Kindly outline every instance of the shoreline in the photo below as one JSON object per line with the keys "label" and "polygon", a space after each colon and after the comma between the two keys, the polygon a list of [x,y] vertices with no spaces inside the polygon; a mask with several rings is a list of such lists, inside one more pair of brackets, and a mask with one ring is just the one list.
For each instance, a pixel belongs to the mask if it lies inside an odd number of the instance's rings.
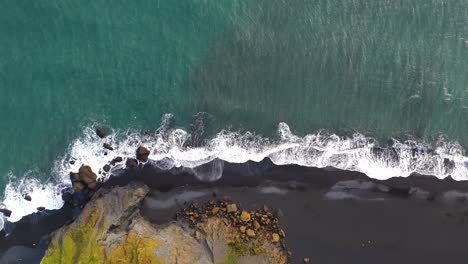
{"label": "shoreline", "polygon": [[[140,209],[142,216],[159,223],[172,220],[174,211],[158,210],[151,206],[151,199],[157,199],[158,195],[165,197],[176,193],[205,192],[210,194],[214,191],[221,195],[228,195],[244,204],[257,204],[262,200],[272,208],[278,208],[283,211],[281,221],[285,223],[285,232],[296,235],[287,236],[286,241],[290,244],[294,255],[302,255],[311,250],[301,245],[303,243],[315,243],[318,248],[322,247],[332,257],[334,250],[351,254],[357,249],[347,245],[342,249],[326,244],[332,241],[350,241],[355,234],[335,232],[328,238],[324,234],[311,231],[307,238],[303,238],[297,230],[305,230],[312,226],[308,222],[316,220],[316,212],[303,208],[315,208],[330,215],[320,222],[321,228],[326,228],[328,224],[335,228],[341,225],[350,227],[348,223],[334,219],[330,219],[331,215],[349,217],[355,223],[359,223],[363,236],[375,236],[384,240],[390,233],[384,230],[392,230],[398,234],[402,230],[418,229],[420,225],[430,219],[437,219],[428,224],[436,235],[457,229],[466,230],[468,222],[468,181],[443,180],[430,176],[413,175],[409,177],[378,180],[370,178],[362,173],[328,168],[314,168],[295,165],[275,165],[267,158],[259,162],[249,162],[238,164],[214,160],[195,169],[178,168],[167,171],[162,170],[150,162],[141,168],[121,169],[100,187],[110,189],[114,186],[122,186],[134,181],[142,182],[149,186],[151,191]],[[61,226],[72,221],[80,212],[80,208],[73,208],[67,203],[59,210],[45,210],[25,217],[16,223],[9,223],[5,225],[10,234],[0,239],[0,254],[16,254],[15,250],[25,253],[40,255],[45,251],[49,235]],[[203,182],[197,179],[196,174],[218,172],[222,167],[222,178],[212,182]],[[462,231],[458,231],[446,237],[445,249],[452,247],[457,256],[468,257],[457,251],[457,241],[450,241],[449,237],[455,237]],[[423,249],[428,242],[422,239],[414,239],[414,244]],[[378,248],[374,257],[395,251]],[[388,209],[394,211],[387,220],[384,216]],[[374,224],[378,222],[378,228],[365,227]],[[171,207],[180,209],[181,204],[175,204]],[[405,254],[415,249],[408,247]],[[304,218],[298,223],[295,217]],[[422,230],[417,230],[418,235],[423,235]],[[402,221],[401,217],[408,218],[407,222]],[[400,223],[395,223],[390,219],[397,219]],[[417,259],[418,251],[412,257]],[[320,255],[314,257],[321,259]]]}

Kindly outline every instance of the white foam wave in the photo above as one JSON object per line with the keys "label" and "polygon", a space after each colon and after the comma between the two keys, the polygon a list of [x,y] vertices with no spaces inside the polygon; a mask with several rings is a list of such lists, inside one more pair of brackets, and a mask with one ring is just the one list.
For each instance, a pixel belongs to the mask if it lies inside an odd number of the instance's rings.
{"label": "white foam wave", "polygon": [[[113,131],[103,139],[96,136],[93,127],[85,128],[82,136],[71,144],[67,153],[55,166],[56,181],[62,185],[70,185],[69,172],[78,170],[82,164],[88,164],[96,173],[114,157],[135,157],[135,149],[142,144],[151,151],[149,158],[154,161],[163,162],[166,169],[177,167],[195,168],[217,158],[234,163],[242,163],[250,160],[260,161],[268,156],[276,165],[295,164],[310,167],[334,167],[339,169],[363,172],[370,177],[378,179],[386,179],[397,176],[405,177],[414,172],[444,178],[450,175],[454,180],[468,180],[468,158],[463,155],[463,150],[459,144],[442,142],[432,151],[424,144],[414,141],[399,142],[395,140],[391,149],[393,155],[375,155],[376,140],[357,133],[350,137],[341,137],[323,132],[302,136],[294,135],[286,123],[280,123],[278,129],[278,137],[274,139],[265,138],[250,132],[244,133],[221,131],[213,138],[205,142],[202,147],[188,147],[191,135],[183,129],[171,129],[169,126],[171,115],[165,115],[160,129],[150,135],[127,131]],[[58,208],[63,204],[56,184],[41,184],[38,180],[31,179],[20,182],[24,187],[12,183],[8,184],[3,205],[14,209],[9,221],[17,221],[21,216],[34,212],[37,206],[44,206],[49,209]],[[207,173],[194,169],[194,174],[204,180],[214,180],[220,177],[219,166],[215,166],[217,170],[211,173]],[[23,188],[28,188],[33,199],[31,204],[22,198]],[[102,147],[103,143],[110,143],[115,150],[109,151]],[[111,174],[102,173],[98,176],[104,180]],[[445,163],[448,159],[450,167]],[[75,161],[72,165],[69,160]]]}

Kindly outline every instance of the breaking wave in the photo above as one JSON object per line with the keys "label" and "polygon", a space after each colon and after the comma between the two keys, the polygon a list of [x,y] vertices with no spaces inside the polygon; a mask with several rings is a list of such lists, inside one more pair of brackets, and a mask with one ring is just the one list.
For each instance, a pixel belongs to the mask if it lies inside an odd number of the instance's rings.
{"label": "breaking wave", "polygon": [[[250,160],[258,162],[268,157],[276,165],[294,164],[310,167],[334,167],[339,169],[363,172],[371,178],[384,179],[397,176],[406,177],[413,173],[435,176],[440,179],[450,176],[456,180],[468,180],[468,159],[464,154],[463,148],[457,143],[440,141],[434,148],[422,142],[408,140],[404,142],[394,140],[390,146],[380,147],[375,139],[357,133],[347,138],[322,132],[300,136],[293,134],[286,123],[278,124],[277,138],[266,138],[250,132],[241,133],[224,130],[212,138],[204,141],[200,144],[193,144],[193,139],[199,137],[181,129],[170,127],[171,115],[167,114],[163,118],[160,128],[154,133],[144,133],[125,131],[112,131],[103,139],[98,137],[93,126],[84,129],[82,136],[71,143],[67,152],[55,165],[54,170],[55,177],[53,182],[44,183],[32,178],[10,181],[6,188],[3,205],[13,211],[8,220],[12,222],[20,220],[22,216],[35,212],[38,206],[43,206],[50,210],[62,207],[61,190],[70,185],[69,171],[77,171],[82,164],[88,164],[95,172],[102,171],[98,176],[105,181],[111,174],[100,170],[103,166],[116,157],[135,157],[135,149],[142,144],[151,151],[149,159],[166,169],[176,167],[195,168],[216,159],[220,159],[233,163],[243,163]],[[203,173],[198,176],[203,180],[216,180],[222,173],[217,173],[206,179]],[[115,150],[110,151],[103,148],[103,143],[110,143]],[[26,192],[32,197],[31,203],[22,197]],[[0,216],[0,228],[4,225]]]}

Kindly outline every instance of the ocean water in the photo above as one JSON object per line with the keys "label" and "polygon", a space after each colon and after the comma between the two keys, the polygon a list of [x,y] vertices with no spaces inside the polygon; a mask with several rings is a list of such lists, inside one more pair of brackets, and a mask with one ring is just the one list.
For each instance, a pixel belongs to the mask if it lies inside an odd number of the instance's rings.
{"label": "ocean water", "polygon": [[[410,1],[378,0],[259,0],[245,1],[215,0],[159,1],[80,1],[30,1],[16,0],[0,2],[0,188],[5,206],[19,208],[9,220],[16,220],[38,207],[57,208],[61,206],[60,190],[67,182],[68,172],[85,162],[98,171],[113,155],[132,155],[136,146],[143,142],[152,149],[152,159],[172,158],[172,166],[195,167],[217,157],[233,162],[270,158],[277,164],[296,164],[321,167],[328,166],[364,172],[372,177],[384,179],[395,176],[406,176],[414,172],[463,180],[468,179],[468,161],[465,150],[468,146],[468,1],[414,0]],[[372,155],[372,146],[391,146],[396,147],[400,159],[396,161]],[[93,133],[93,128],[103,126],[111,133],[107,139],[100,140]],[[105,157],[101,145],[108,140],[117,150]],[[25,191],[32,194],[34,202],[28,203],[20,197]],[[422,150],[433,149],[434,153],[411,155],[414,149]],[[219,172],[199,177],[210,181],[219,177]],[[445,158],[452,161],[456,167],[449,171],[444,165]],[[141,136],[136,131],[152,130],[152,137]],[[71,159],[78,160],[73,166],[67,162]]]}

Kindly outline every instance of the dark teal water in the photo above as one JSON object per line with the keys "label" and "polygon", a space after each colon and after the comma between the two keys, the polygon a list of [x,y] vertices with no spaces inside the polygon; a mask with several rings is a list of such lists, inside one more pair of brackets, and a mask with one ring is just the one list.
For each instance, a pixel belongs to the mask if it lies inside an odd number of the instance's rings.
{"label": "dark teal water", "polygon": [[441,135],[468,148],[468,1],[415,0],[409,1],[380,0],[320,1],[295,0],[233,1],[228,0],[198,1],[52,1],[4,0],[0,4],[0,185],[5,184],[8,173],[20,176],[32,169],[36,177],[48,178],[55,160],[66,153],[69,143],[81,135],[83,128],[96,123],[115,129],[156,129],[163,113],[174,113],[178,125],[187,126],[197,112],[208,112],[213,116],[212,131],[228,127],[272,135],[279,121],[287,122],[298,134],[324,129],[344,136],[356,131],[378,138],[382,142],[391,137],[415,137],[432,143]]}

